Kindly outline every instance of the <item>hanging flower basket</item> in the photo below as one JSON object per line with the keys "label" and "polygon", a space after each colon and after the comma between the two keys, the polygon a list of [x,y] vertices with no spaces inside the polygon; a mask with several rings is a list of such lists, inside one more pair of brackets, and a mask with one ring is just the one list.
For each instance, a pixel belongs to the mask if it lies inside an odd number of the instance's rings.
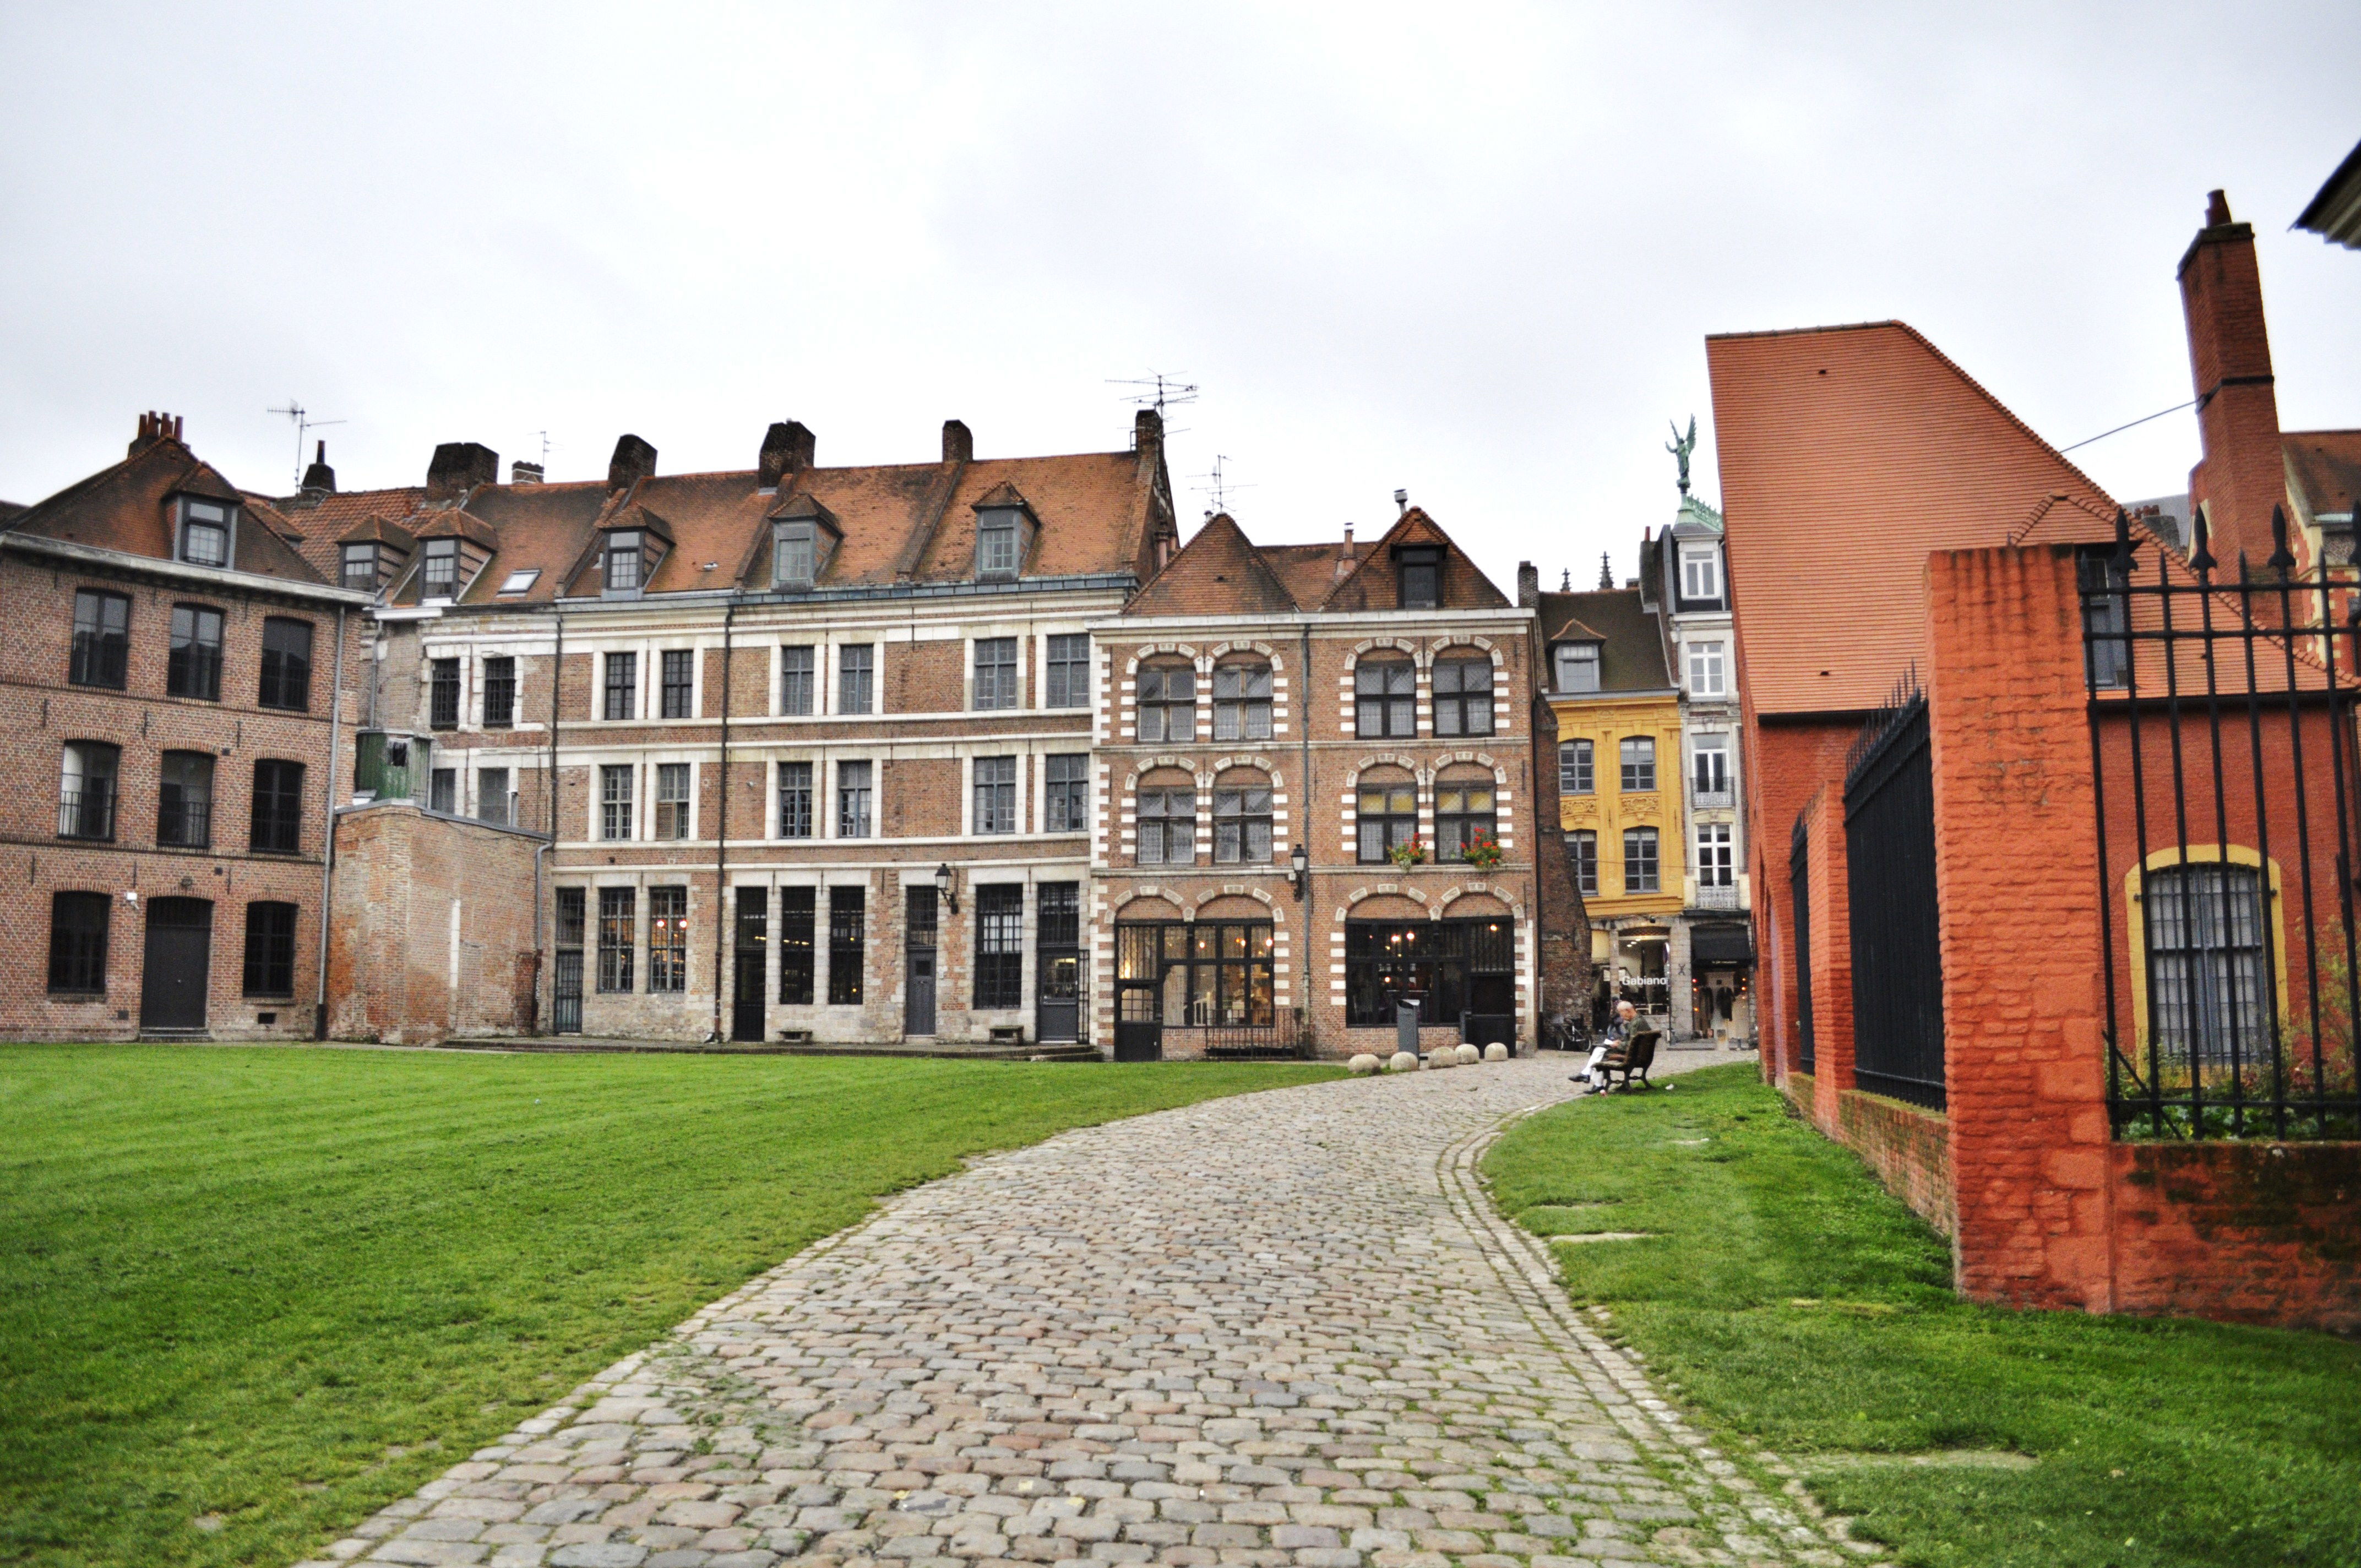
{"label": "hanging flower basket", "polygon": [[1499,843],[1489,836],[1479,833],[1472,837],[1463,849],[1461,858],[1466,863],[1478,871],[1488,871],[1499,865],[1503,858],[1503,851]]}
{"label": "hanging flower basket", "polygon": [[1407,870],[1423,863],[1427,858],[1426,847],[1415,836],[1408,840],[1393,847],[1389,852],[1389,857],[1398,867]]}

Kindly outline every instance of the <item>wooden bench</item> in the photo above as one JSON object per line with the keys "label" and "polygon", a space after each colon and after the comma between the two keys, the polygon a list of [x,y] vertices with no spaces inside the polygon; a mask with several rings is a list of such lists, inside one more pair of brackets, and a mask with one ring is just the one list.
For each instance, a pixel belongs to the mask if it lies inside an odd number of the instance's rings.
{"label": "wooden bench", "polygon": [[1630,1091],[1636,1078],[1641,1088],[1652,1087],[1647,1080],[1660,1037],[1659,1030],[1636,1030],[1625,1040],[1610,1046],[1599,1067],[1608,1088]]}

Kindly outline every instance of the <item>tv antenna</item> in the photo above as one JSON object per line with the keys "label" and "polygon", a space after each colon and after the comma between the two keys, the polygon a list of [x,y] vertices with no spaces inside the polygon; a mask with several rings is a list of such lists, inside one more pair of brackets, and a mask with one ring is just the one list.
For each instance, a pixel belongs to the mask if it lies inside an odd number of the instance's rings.
{"label": "tv antenna", "polygon": [[1141,389],[1123,396],[1125,400],[1144,407],[1153,407],[1160,415],[1166,407],[1192,403],[1198,400],[1199,386],[1183,382],[1159,372],[1151,372],[1149,377],[1143,378],[1110,378],[1106,384],[1124,386]]}
{"label": "tv antenna", "polygon": [[289,417],[295,429],[295,449],[293,477],[299,484],[302,480],[304,467],[303,455],[307,431],[347,422],[344,419],[314,420],[291,394],[287,406],[267,409],[265,412]]}
{"label": "tv antenna", "polygon": [[1257,487],[1250,484],[1241,484],[1226,479],[1224,466],[1227,457],[1217,454],[1209,473],[1195,477],[1208,482],[1195,487],[1198,493],[1209,496],[1212,503],[1204,514],[1208,519],[1227,510],[1227,497],[1230,492]]}

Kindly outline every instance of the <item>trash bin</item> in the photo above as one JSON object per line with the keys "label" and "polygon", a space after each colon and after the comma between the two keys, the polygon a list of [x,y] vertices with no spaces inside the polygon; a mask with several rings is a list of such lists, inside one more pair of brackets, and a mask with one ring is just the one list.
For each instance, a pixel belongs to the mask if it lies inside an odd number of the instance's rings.
{"label": "trash bin", "polygon": [[1413,1055],[1420,1055],[1420,1039],[1422,998],[1402,998],[1397,1000],[1397,1052],[1408,1052]]}

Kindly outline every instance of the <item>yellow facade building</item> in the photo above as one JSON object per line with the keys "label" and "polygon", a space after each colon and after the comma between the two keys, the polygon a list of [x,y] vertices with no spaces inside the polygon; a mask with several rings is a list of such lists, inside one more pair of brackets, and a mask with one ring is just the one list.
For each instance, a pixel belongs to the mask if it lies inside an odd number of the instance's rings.
{"label": "yellow facade building", "polygon": [[1681,696],[1669,673],[1663,618],[1633,589],[1541,595],[1540,621],[1550,661],[1550,701],[1558,727],[1560,817],[1592,927],[1593,956],[1601,981],[1594,1014],[1617,999],[1631,999],[1645,1014],[1668,1014],[1672,1004],[1666,966],[1674,927],[1684,909],[1686,871]]}

